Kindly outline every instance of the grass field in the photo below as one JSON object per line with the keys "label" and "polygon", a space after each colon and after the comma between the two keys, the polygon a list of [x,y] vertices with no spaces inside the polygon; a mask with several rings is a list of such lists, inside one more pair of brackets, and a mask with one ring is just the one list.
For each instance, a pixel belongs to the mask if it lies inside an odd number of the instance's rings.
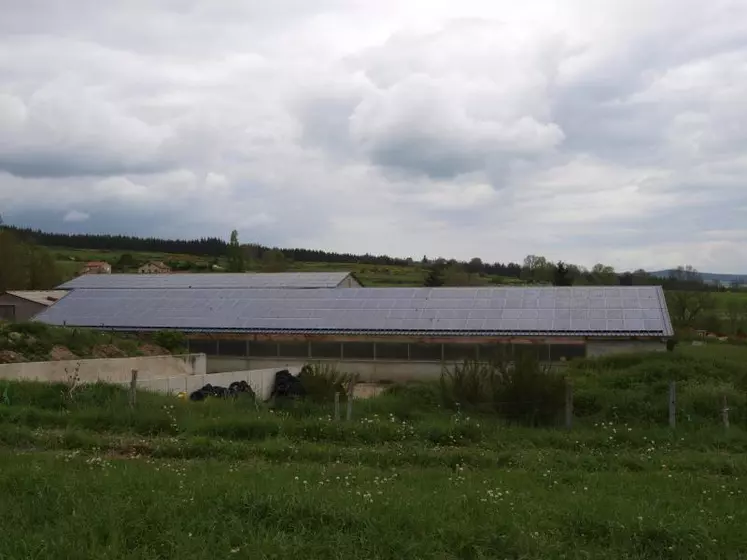
{"label": "grass field", "polygon": [[[747,442],[743,400],[735,403],[732,427],[726,432],[709,398],[728,389],[734,399],[744,398],[747,363],[744,348],[711,346],[680,348],[673,354],[622,357],[578,363],[570,369],[581,405],[574,430],[509,427],[492,415],[445,409],[438,401],[438,384],[397,387],[376,398],[356,402],[352,422],[333,422],[331,405],[300,403],[274,411],[245,399],[192,403],[165,396],[142,393],[133,412],[122,389],[98,385],[85,387],[71,400],[63,395],[63,386],[11,383],[0,406],[0,558],[473,558],[740,558],[746,549]],[[668,430],[660,388],[675,377],[683,393],[678,429]],[[589,408],[591,399],[608,404],[600,410]]]}

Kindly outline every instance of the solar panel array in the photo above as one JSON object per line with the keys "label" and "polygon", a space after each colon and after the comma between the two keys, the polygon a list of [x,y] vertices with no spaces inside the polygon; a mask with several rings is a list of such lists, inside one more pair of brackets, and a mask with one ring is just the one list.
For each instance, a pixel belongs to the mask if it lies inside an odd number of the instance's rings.
{"label": "solar panel array", "polygon": [[82,275],[61,285],[57,289],[156,289],[191,288],[195,289],[288,288],[334,288],[341,284],[350,274],[346,272],[296,272],[294,273],[196,273],[154,274],[92,274]]}
{"label": "solar panel array", "polygon": [[673,334],[661,287],[594,287],[518,288],[362,288],[305,290],[283,289],[76,289],[55,305],[38,316],[38,320],[57,325],[100,327],[123,330],[156,329],[249,332],[324,333],[439,333],[489,335],[518,334],[550,334],[642,336],[669,336]]}

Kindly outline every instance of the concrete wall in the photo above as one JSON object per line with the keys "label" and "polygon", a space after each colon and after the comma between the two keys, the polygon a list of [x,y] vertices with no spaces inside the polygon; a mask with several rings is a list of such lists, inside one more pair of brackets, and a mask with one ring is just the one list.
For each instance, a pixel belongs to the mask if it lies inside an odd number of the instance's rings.
{"label": "concrete wall", "polygon": [[[273,358],[213,356],[207,356],[207,369],[209,373],[239,370],[248,370],[268,368],[280,369],[293,367],[298,369],[308,362],[315,361],[333,364],[341,371],[358,374],[362,382],[426,380],[435,380],[439,378],[444,366],[451,367],[456,362],[437,362],[366,360],[357,360]],[[590,340],[587,344],[587,357],[593,357],[614,354],[637,352],[666,351],[666,343],[661,341],[612,340],[608,341],[596,341]]]}
{"label": "concrete wall", "polygon": [[655,340],[654,341],[642,340],[596,341],[590,340],[587,344],[587,357],[598,357],[606,355],[615,354],[641,352],[666,351],[666,342]]}
{"label": "concrete wall", "polygon": [[191,354],[187,355],[79,360],[9,364],[0,364],[0,379],[32,380],[50,382],[64,382],[77,371],[82,382],[102,381],[116,383],[130,382],[132,369],[138,370],[138,378],[143,381],[173,376],[202,375],[206,374],[206,356],[202,354]]}
{"label": "concrete wall", "polygon": [[280,369],[287,369],[296,376],[300,371],[300,367],[294,368],[273,368],[258,370],[250,370],[198,375],[185,375],[156,379],[150,379],[138,383],[138,388],[145,390],[166,394],[172,394],[182,392],[190,393],[208,384],[215,386],[227,387],[234,381],[246,381],[252,388],[257,396],[262,400],[269,399],[274,383],[275,374]]}
{"label": "concrete wall", "polygon": [[[442,371],[443,364],[439,362],[395,361],[315,360],[286,358],[249,358],[208,356],[208,372],[223,372],[239,370],[252,370],[270,368],[274,371],[281,369],[299,368],[311,361],[329,363],[337,366],[340,371],[358,374],[361,382],[378,382],[384,380],[395,381],[418,380],[434,380],[439,378]],[[445,364],[450,365],[450,361]]]}
{"label": "concrete wall", "polygon": [[48,308],[45,305],[27,300],[10,294],[4,293],[6,294],[0,294],[0,306],[4,306],[9,305],[14,307],[14,315],[13,320],[20,322],[29,320],[39,313]]}

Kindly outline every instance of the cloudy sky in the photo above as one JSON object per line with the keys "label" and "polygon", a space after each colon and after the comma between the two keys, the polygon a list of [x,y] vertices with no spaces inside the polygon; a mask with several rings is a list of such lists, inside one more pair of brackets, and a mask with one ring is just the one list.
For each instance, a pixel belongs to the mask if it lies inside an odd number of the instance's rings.
{"label": "cloudy sky", "polygon": [[707,271],[747,273],[747,3],[743,0],[343,0],[121,0],[0,0],[0,214],[10,223],[60,231],[109,232],[178,237],[228,234],[235,227],[244,242],[397,255],[518,260],[532,252],[589,266],[600,261],[621,268],[660,268],[688,263]]}

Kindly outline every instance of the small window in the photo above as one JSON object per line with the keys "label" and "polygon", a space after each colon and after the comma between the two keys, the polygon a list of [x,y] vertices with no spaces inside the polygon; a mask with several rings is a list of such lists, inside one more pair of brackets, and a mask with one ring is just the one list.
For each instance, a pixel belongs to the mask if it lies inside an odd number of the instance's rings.
{"label": "small window", "polygon": [[249,344],[249,356],[254,357],[278,357],[278,344],[274,342],[269,342],[251,341]]}
{"label": "small window", "polygon": [[409,356],[408,351],[408,343],[394,343],[388,342],[386,343],[376,343],[375,350],[377,360],[408,360]]}
{"label": "small window", "polygon": [[247,355],[247,342],[240,340],[218,340],[218,353],[222,356],[235,356],[242,357]]}
{"label": "small window", "polygon": [[341,343],[331,342],[312,342],[310,345],[311,358],[320,359],[324,358],[329,359],[341,359]]}
{"label": "small window", "polygon": [[189,340],[188,343],[189,353],[203,353],[207,355],[218,355],[217,341],[213,340]]}
{"label": "small window", "polygon": [[555,362],[577,358],[582,358],[586,356],[586,343],[580,344],[550,344],[550,360]]}
{"label": "small window", "polygon": [[416,361],[442,361],[442,344],[414,343],[410,345],[410,359]]}
{"label": "small window", "polygon": [[353,359],[374,360],[374,344],[367,342],[344,342],[342,346],[343,358],[346,360]]}
{"label": "small window", "polygon": [[279,353],[281,357],[298,358],[309,358],[309,344],[306,342],[287,342],[279,344]]}
{"label": "small window", "polygon": [[451,344],[444,344],[444,360],[449,361],[477,360],[477,347],[473,344],[466,344],[455,343]]}

